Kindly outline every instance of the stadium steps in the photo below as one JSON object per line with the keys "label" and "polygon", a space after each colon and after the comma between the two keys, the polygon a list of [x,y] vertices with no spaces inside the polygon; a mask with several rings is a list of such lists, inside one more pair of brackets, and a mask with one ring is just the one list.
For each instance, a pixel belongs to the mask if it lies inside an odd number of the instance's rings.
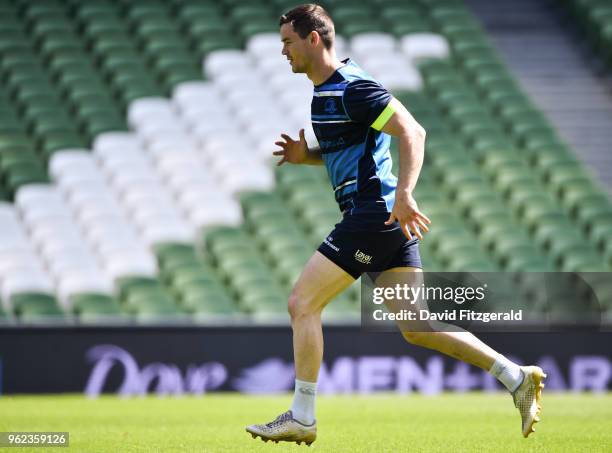
{"label": "stadium steps", "polygon": [[[467,4],[483,23],[497,50],[530,98],[539,106],[579,157],[612,194],[612,156],[609,152],[609,144],[612,140],[612,130],[609,126],[612,122],[612,83],[610,78],[596,72],[592,59],[587,57],[560,22],[557,9],[545,0],[523,0],[510,2],[492,3],[480,0],[466,0]],[[569,2],[584,5],[597,2]]]}

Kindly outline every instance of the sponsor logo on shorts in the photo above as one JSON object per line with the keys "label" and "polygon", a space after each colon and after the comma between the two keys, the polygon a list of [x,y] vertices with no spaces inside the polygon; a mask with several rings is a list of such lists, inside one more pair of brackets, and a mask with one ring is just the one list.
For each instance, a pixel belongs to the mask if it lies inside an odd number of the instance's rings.
{"label": "sponsor logo on shorts", "polygon": [[331,241],[334,239],[330,236],[323,241],[324,245],[325,244],[333,250],[337,252],[339,252],[340,248],[336,246],[331,243]]}
{"label": "sponsor logo on shorts", "polygon": [[371,255],[368,255],[358,249],[355,254],[354,257],[357,261],[362,263],[365,264],[370,264],[372,257]]}

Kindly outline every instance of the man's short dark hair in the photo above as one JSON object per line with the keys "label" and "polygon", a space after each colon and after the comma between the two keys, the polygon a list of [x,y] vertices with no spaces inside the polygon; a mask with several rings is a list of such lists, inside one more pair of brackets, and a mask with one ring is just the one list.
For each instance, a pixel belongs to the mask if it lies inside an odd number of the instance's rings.
{"label": "man's short dark hair", "polygon": [[279,26],[289,23],[293,25],[295,32],[299,35],[301,39],[305,39],[312,31],[316,31],[321,38],[326,49],[330,49],[333,45],[335,32],[333,21],[325,9],[319,5],[315,4],[303,4],[292,9],[280,17]]}

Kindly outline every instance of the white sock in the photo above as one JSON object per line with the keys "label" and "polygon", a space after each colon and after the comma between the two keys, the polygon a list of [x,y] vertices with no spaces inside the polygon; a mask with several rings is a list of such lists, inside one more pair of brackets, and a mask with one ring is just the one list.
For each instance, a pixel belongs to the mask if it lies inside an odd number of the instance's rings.
{"label": "white sock", "polygon": [[294,397],[291,409],[294,419],[306,425],[311,425],[315,420],[315,402],[317,382],[312,383],[297,379],[295,381],[295,390]]}
{"label": "white sock", "polygon": [[503,355],[499,354],[494,363],[489,371],[489,373],[498,379],[510,392],[514,392],[519,387],[523,380],[523,374],[520,368],[520,366],[504,357]]}

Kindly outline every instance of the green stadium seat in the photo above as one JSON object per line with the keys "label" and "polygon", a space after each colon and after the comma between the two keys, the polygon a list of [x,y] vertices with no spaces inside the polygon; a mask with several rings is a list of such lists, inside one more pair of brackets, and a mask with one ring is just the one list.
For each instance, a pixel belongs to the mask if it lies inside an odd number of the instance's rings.
{"label": "green stadium seat", "polygon": [[11,304],[16,315],[21,322],[34,322],[44,320],[59,320],[63,319],[64,315],[53,295],[42,293],[18,293],[11,296]]}
{"label": "green stadium seat", "polygon": [[609,246],[612,246],[612,224],[607,222],[605,223],[599,223],[592,226],[589,231],[589,237],[592,243],[603,253],[608,253]]}
{"label": "green stadium seat", "polygon": [[76,148],[85,148],[86,144],[82,137],[75,132],[69,132],[59,131],[49,133],[42,137],[39,146],[46,160],[57,150]]}
{"label": "green stadium seat", "polygon": [[507,259],[505,270],[512,272],[551,272],[555,268],[545,259],[538,256],[513,254],[512,256]]}
{"label": "green stadium seat", "polygon": [[567,222],[560,223],[558,222],[543,222],[538,225],[534,231],[533,238],[536,243],[542,248],[548,251],[554,242],[561,238],[562,241],[567,242],[574,240],[580,242],[580,237],[578,237],[576,232],[572,225]]}
{"label": "green stadium seat", "polygon": [[368,5],[345,4],[333,8],[331,12],[335,23],[339,24],[339,27],[343,28],[348,24],[367,20],[372,18],[372,11]]}
{"label": "green stadium seat", "polygon": [[40,183],[49,183],[49,179],[44,169],[39,165],[25,162],[23,163],[16,163],[8,168],[5,177],[5,184],[9,191],[14,194],[18,187],[25,184]]}
{"label": "green stadium seat", "polygon": [[233,21],[240,23],[261,20],[267,20],[271,21],[274,17],[271,10],[265,5],[258,5],[243,3],[245,4],[239,4],[233,7],[229,12],[228,17]]}
{"label": "green stadium seat", "polygon": [[141,277],[124,277],[117,279],[115,283],[118,289],[118,293],[120,301],[125,301],[129,295],[134,292],[159,292],[163,291],[163,288],[158,280],[150,277]]}
{"label": "green stadium seat", "polygon": [[185,290],[182,297],[182,305],[186,311],[192,314],[197,315],[204,319],[221,315],[235,315],[238,309],[227,294],[223,291],[215,289],[201,289],[193,287]]}
{"label": "green stadium seat", "polygon": [[107,321],[116,322],[120,317],[124,316],[118,303],[113,297],[101,294],[78,294],[71,297],[74,314],[78,317],[80,322],[91,322],[95,323]]}
{"label": "green stadium seat", "polygon": [[255,268],[250,266],[247,266],[241,269],[237,269],[236,272],[228,276],[228,280],[230,281],[233,291],[236,293],[247,291],[256,286],[273,287],[277,287],[276,283],[272,280],[272,274],[268,268],[260,261],[259,263],[259,267]]}
{"label": "green stadium seat", "polygon": [[[393,34],[398,37],[402,37],[408,34],[424,33],[428,33],[432,31],[432,25],[422,20],[410,19],[412,20],[404,20],[398,21],[392,24],[388,30]],[[385,24],[381,25],[387,29]]]}
{"label": "green stadium seat", "polygon": [[33,143],[31,139],[24,134],[20,133],[16,134],[6,134],[0,135],[0,153],[1,153],[7,150],[25,150],[26,152],[33,149]]}
{"label": "green stadium seat", "polygon": [[151,314],[165,314],[180,313],[180,309],[174,302],[168,293],[155,289],[145,289],[133,290],[128,294],[124,303],[127,311],[138,314],[138,313]]}
{"label": "green stadium seat", "polygon": [[257,286],[250,286],[241,291],[240,298],[241,302],[244,306],[249,307],[251,311],[257,311],[263,308],[267,311],[271,309],[274,311],[281,311],[286,313],[287,309],[287,300],[284,294],[275,286],[259,285]]}
{"label": "green stadium seat", "polygon": [[177,269],[172,275],[170,281],[171,287],[179,293],[186,284],[197,283],[203,285],[214,286],[216,285],[216,281],[209,269],[197,264],[190,267],[185,266]]}
{"label": "green stadium seat", "polygon": [[330,302],[326,307],[322,317],[324,325],[328,321],[337,321],[346,323],[349,317],[352,313],[358,321],[359,311],[359,306],[349,296],[345,296],[343,293]]}
{"label": "green stadium seat", "polygon": [[278,33],[278,26],[274,20],[269,20],[267,19],[262,21],[249,22],[244,24],[240,26],[241,35],[243,39],[248,40],[251,36],[262,33]]}
{"label": "green stadium seat", "polygon": [[576,272],[580,271],[587,272],[602,272],[608,270],[602,260],[596,255],[592,253],[586,253],[580,254],[572,253],[568,253],[561,258],[561,269],[566,272]]}
{"label": "green stadium seat", "polygon": [[195,247],[191,243],[169,242],[155,244],[154,251],[159,261],[161,267],[164,268],[171,265],[172,262],[193,262],[197,259]]}
{"label": "green stadium seat", "polygon": [[4,308],[0,305],[0,325],[4,325],[7,324],[12,323],[13,320],[12,316],[7,313]]}

